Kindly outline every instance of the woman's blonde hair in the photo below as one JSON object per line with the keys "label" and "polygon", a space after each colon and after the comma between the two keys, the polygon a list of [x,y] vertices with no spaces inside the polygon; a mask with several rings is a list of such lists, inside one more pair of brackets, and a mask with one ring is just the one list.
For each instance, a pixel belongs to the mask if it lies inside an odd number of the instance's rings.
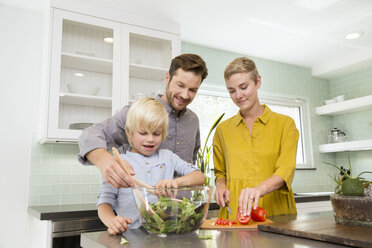
{"label": "woman's blonde hair", "polygon": [[246,57],[239,57],[229,63],[225,69],[224,74],[224,79],[227,80],[234,74],[239,73],[249,73],[252,80],[257,84],[259,74],[254,61]]}
{"label": "woman's blonde hair", "polygon": [[126,120],[125,129],[129,143],[132,147],[132,138],[135,131],[145,130],[151,133],[159,130],[160,129],[162,133],[162,141],[164,141],[167,135],[168,123],[168,115],[162,103],[155,99],[150,97],[143,97],[134,102],[130,107],[127,116]]}

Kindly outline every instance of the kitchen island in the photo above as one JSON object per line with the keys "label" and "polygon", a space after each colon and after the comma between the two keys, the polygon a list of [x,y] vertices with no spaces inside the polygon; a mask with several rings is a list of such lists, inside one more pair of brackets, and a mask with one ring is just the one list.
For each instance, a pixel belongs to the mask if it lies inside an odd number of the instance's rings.
{"label": "kitchen island", "polygon": [[[127,231],[123,236],[131,243],[127,245],[120,245],[121,235],[111,236],[106,231],[86,233],[81,234],[81,246],[84,248],[100,248],[105,247],[112,248],[137,247],[135,248],[156,247],[172,247],[183,248],[190,247],[194,248],[203,247],[219,247],[223,248],[228,247],[262,248],[289,247],[325,247],[329,248],[344,247],[350,247],[341,245],[308,239],[300,238],[267,232],[256,230],[258,229],[246,230],[221,231],[213,230],[200,230],[196,233],[201,236],[206,235],[212,235],[212,239],[206,240],[199,239],[197,235],[186,236],[181,238],[177,237],[162,238],[151,235],[141,228]],[[275,222],[285,222],[295,220],[308,220],[331,216],[332,212],[326,212],[313,213],[270,217]]]}

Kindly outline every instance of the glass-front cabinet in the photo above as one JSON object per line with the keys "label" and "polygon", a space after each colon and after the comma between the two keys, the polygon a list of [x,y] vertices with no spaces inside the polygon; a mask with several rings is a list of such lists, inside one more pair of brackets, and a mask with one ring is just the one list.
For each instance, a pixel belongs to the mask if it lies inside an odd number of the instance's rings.
{"label": "glass-front cabinet", "polygon": [[122,99],[125,103],[134,101],[136,99],[143,96],[155,96],[156,94],[163,93],[165,86],[164,78],[169,69],[170,63],[172,58],[180,54],[180,41],[179,37],[173,34],[127,25],[123,25],[123,30],[122,35],[123,39],[122,43],[123,53],[129,55],[123,63],[123,69],[129,68],[128,71],[126,80],[128,91],[123,92]]}
{"label": "glass-front cabinet", "polygon": [[141,96],[153,96],[157,93],[163,92],[165,87],[164,78],[168,70],[172,58],[180,54],[180,42],[179,35],[131,25],[57,9],[52,9],[52,26],[50,64],[49,98],[46,122],[46,131],[41,139],[41,143],[48,142],[77,142],[82,129],[109,118],[127,104]]}

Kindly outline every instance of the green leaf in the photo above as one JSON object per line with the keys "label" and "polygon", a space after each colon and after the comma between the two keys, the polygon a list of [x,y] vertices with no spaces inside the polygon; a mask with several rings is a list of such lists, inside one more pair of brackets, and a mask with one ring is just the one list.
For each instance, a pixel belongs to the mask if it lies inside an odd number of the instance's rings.
{"label": "green leaf", "polygon": [[324,163],[330,165],[334,167],[340,171],[343,172],[345,177],[350,178],[351,178],[351,174],[350,177],[347,172],[336,165],[333,164],[328,162],[322,161]]}
{"label": "green leaf", "polygon": [[360,178],[361,175],[365,173],[371,173],[372,175],[372,171],[363,171],[365,172],[361,172],[356,178]]}
{"label": "green leaf", "polygon": [[215,122],[212,126],[207,136],[202,152],[202,157],[204,157],[204,153],[207,145],[207,140],[208,142],[209,137],[212,132],[217,126],[223,117],[225,113],[223,113]]}
{"label": "green leaf", "polygon": [[213,235],[199,235],[198,238],[203,240],[212,239],[213,239]]}
{"label": "green leaf", "polygon": [[120,244],[123,245],[131,243],[130,242],[124,238],[122,237],[121,236]]}

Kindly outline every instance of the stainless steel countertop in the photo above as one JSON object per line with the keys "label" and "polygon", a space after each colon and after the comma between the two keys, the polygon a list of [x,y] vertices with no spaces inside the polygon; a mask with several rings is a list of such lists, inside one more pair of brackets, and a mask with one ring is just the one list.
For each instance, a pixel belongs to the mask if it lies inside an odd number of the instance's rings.
{"label": "stainless steel countertop", "polygon": [[[127,231],[123,236],[131,243],[125,246],[120,245],[121,235],[111,236],[106,231],[81,234],[81,246],[84,248],[101,248],[105,247],[112,248],[137,247],[135,248],[160,247],[170,247],[185,248],[189,247],[196,248],[222,248],[231,247],[260,248],[293,247],[307,247],[305,248],[315,247],[326,248],[349,247],[325,242],[317,241],[272,233],[255,230],[239,230],[227,231],[205,230],[199,230],[196,234],[203,235],[210,234],[214,238],[210,240],[200,240],[197,235],[188,236],[163,238],[150,235],[144,229],[134,229]],[[316,218],[332,215],[331,211],[327,212],[323,212],[297,215],[291,215],[271,217],[274,222]]]}
{"label": "stainless steel countertop", "polygon": [[[64,220],[80,218],[87,218],[98,217],[96,204],[92,203],[88,204],[76,204],[56,205],[28,206],[28,212],[33,216],[40,220],[52,220],[50,221]],[[329,200],[329,196],[331,192],[316,192],[314,193],[295,193],[295,199],[296,203],[304,202],[325,201]],[[213,200],[210,205],[210,210],[215,210],[220,208]]]}

